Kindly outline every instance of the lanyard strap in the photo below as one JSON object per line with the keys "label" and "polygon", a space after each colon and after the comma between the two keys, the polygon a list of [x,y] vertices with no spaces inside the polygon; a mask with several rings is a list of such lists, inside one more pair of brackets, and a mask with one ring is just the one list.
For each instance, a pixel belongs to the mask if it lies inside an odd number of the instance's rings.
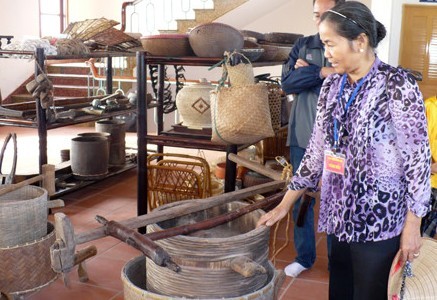
{"label": "lanyard strap", "polygon": [[[358,83],[346,104],[342,117],[346,115],[349,108],[355,99],[361,86],[363,85],[365,77],[363,77]],[[334,118],[334,150],[338,150],[339,146],[339,139],[340,141],[338,123],[339,122],[337,118]],[[337,102],[340,103],[344,90],[347,78],[347,74],[342,75],[342,81],[341,83],[340,90],[337,96]]]}

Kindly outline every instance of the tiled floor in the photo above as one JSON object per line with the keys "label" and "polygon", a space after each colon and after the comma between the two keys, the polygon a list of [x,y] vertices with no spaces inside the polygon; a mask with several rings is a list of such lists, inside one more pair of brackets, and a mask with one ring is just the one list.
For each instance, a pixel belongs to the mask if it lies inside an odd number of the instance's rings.
{"label": "tiled floor", "polygon": [[[90,300],[110,300],[123,299],[123,286],[120,277],[122,267],[132,258],[140,255],[138,251],[111,237],[106,237],[78,246],[80,248],[88,244],[93,244],[97,246],[98,252],[97,256],[88,261],[87,267],[90,280],[85,283],[79,282],[76,268],[69,274],[70,282],[70,287],[65,287],[61,277],[53,283],[28,297],[29,300],[75,299]],[[95,215],[100,215],[110,220],[119,221],[136,216],[136,204],[137,191],[136,168],[122,174],[114,176],[75,192],[63,196],[66,205],[64,208],[54,209],[53,212],[63,212],[70,218],[76,233],[85,232],[100,225],[94,220]],[[328,299],[328,281],[326,239],[325,234],[316,234],[317,244],[317,260],[312,269],[303,273],[297,278],[286,278],[280,290],[279,299],[294,299],[299,300]],[[287,247],[276,256],[275,265],[277,269],[283,269],[295,256],[291,232],[291,241]],[[279,248],[285,242],[284,223],[279,230],[275,247]],[[19,137],[34,138],[34,132],[29,136],[29,132],[19,129]],[[4,128],[0,127],[0,141],[2,141],[6,132]],[[50,144],[56,144],[60,147],[64,145],[51,141]],[[65,138],[64,134],[60,131],[57,135]],[[53,133],[51,139],[57,134]],[[211,158],[218,154],[212,154]],[[53,220],[53,214],[49,218]],[[292,232],[292,224],[289,231]]]}

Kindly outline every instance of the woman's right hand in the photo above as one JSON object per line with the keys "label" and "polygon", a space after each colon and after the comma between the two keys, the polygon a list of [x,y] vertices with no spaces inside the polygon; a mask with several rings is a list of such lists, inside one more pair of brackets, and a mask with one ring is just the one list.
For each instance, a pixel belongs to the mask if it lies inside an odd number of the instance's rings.
{"label": "woman's right hand", "polygon": [[282,218],[286,216],[289,210],[288,209],[281,206],[282,202],[280,204],[272,210],[265,214],[259,219],[257,223],[257,227],[261,226],[262,225],[271,226],[282,219]]}
{"label": "woman's right hand", "polygon": [[303,194],[305,190],[303,189],[301,190],[288,190],[284,196],[280,204],[272,210],[264,215],[259,219],[257,223],[257,227],[262,225],[271,226],[275,224],[275,223],[279,221],[287,215],[292,206],[297,200]]}

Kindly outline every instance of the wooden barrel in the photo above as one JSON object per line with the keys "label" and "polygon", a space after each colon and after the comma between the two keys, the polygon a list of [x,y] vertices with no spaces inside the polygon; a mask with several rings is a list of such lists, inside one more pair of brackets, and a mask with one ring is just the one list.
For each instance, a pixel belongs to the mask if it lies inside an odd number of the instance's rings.
{"label": "wooden barrel", "polygon": [[72,139],[70,157],[71,155],[71,167],[74,177],[86,180],[92,180],[104,177],[108,172],[108,159],[109,155],[108,150],[108,142],[106,137],[97,137],[79,136]]}
{"label": "wooden barrel", "polygon": [[[131,260],[123,267],[121,276],[123,284],[124,296],[124,300],[186,300],[186,297],[180,297],[168,296],[148,291],[146,286],[147,274],[145,266],[146,262],[146,258],[142,255]],[[212,299],[233,300],[270,300],[275,299],[280,282],[278,272],[274,269],[273,265],[269,262],[267,271],[268,273],[267,283],[257,291],[251,292],[241,296],[226,298],[219,298],[212,294],[210,296],[201,298],[195,297],[190,297],[190,299]],[[216,285],[220,286],[222,284],[216,282]]]}
{"label": "wooden barrel", "polygon": [[57,274],[51,269],[50,250],[50,246],[54,243],[56,238],[53,224],[46,221],[46,226],[45,230],[47,233],[44,237],[31,243],[27,243],[7,248],[0,248],[0,291],[8,296],[8,299],[22,299],[17,297],[36,291],[52,282],[57,278]]}
{"label": "wooden barrel", "polygon": [[[257,291],[266,285],[268,280],[268,273],[258,273],[253,276],[245,277],[231,268],[237,259],[248,259],[265,270],[268,266],[269,236],[269,228],[264,226],[256,228],[257,221],[264,212],[260,210],[256,210],[226,224],[207,230],[199,231],[189,235],[182,235],[157,241],[156,242],[167,251],[172,258],[182,269],[178,274],[168,269],[157,266],[151,260],[147,260],[147,290],[159,294],[176,297],[195,297],[206,298],[212,295],[218,298],[232,298]],[[234,202],[220,206],[212,208],[148,226],[148,231],[151,232],[200,221],[238,209],[247,204],[242,202]],[[159,210],[165,210],[168,204],[157,208]]]}
{"label": "wooden barrel", "polygon": [[103,120],[96,122],[96,132],[105,132],[110,134],[109,149],[109,166],[121,166],[125,165],[126,161],[125,142],[125,137],[126,133],[125,122],[120,120]]}
{"label": "wooden barrel", "polygon": [[21,244],[34,241],[43,237],[47,234],[47,205],[48,195],[46,190],[40,187],[29,185],[8,193],[4,195],[0,196],[0,248],[7,247],[12,247]]}

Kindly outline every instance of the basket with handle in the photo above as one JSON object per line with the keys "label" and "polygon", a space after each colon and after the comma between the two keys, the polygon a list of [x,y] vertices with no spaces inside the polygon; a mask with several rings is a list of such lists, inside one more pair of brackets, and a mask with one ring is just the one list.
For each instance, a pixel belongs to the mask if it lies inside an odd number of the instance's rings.
{"label": "basket with handle", "polygon": [[244,55],[236,51],[231,52],[233,53],[225,52],[224,56],[225,62],[223,65],[223,69],[224,75],[229,77],[230,84],[234,87],[239,86],[253,85],[255,83],[255,79],[252,65],[250,60]]}
{"label": "basket with handle", "polygon": [[210,168],[208,162],[202,157],[188,155],[184,154],[168,153],[158,153],[147,156],[148,184],[148,194],[149,208],[153,209],[164,204],[184,200],[205,198],[211,196],[211,187]]}

